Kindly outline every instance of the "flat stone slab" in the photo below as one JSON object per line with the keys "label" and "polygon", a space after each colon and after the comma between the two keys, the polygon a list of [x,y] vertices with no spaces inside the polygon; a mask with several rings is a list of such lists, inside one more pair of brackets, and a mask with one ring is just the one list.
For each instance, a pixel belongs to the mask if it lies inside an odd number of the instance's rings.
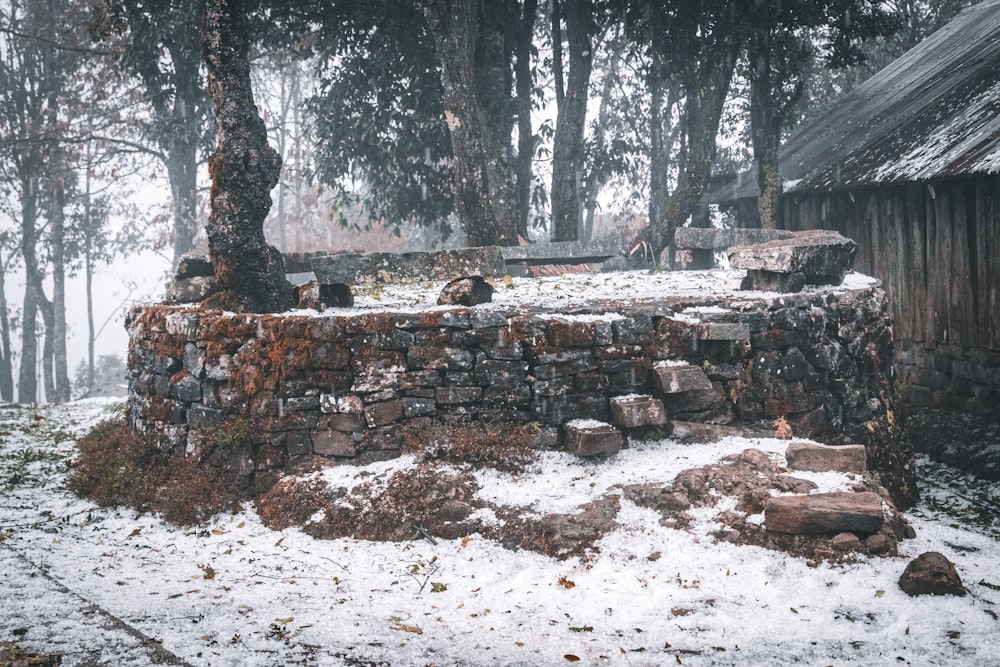
{"label": "flat stone slab", "polygon": [[659,390],[665,394],[675,394],[693,391],[709,391],[713,389],[711,382],[703,370],[696,366],[684,364],[677,365],[663,362],[658,362],[653,368],[656,385]]}
{"label": "flat stone slab", "polygon": [[621,431],[613,425],[595,420],[583,419],[569,421],[564,425],[565,445],[568,452],[583,457],[588,457],[600,455],[614,455],[621,449],[624,439]]}
{"label": "flat stone slab", "polygon": [[852,493],[837,492],[820,494],[772,497],[764,502],[764,524],[767,531],[794,534],[809,534],[833,532],[875,533],[882,527],[884,521],[882,499],[878,494],[871,492]]}
{"label": "flat stone slab", "polygon": [[747,228],[749,229],[735,228],[726,229],[681,227],[675,230],[674,238],[675,248],[682,249],[720,250],[735,246],[757,244],[777,240],[791,238],[795,232],[784,230]]}
{"label": "flat stone slab", "polygon": [[800,292],[806,285],[806,275],[798,272],[792,273],[782,273],[760,270],[748,270],[747,274],[741,282],[740,289],[746,291],[755,291],[774,292],[786,294]]}
{"label": "flat stone slab", "polygon": [[373,253],[369,254],[349,253],[310,258],[310,264],[320,284],[343,284],[352,285],[368,283],[408,282],[421,282],[433,280],[449,280],[466,276],[502,277],[505,273],[505,265],[501,249],[496,246],[485,246],[456,250],[426,252],[390,253]]}
{"label": "flat stone slab", "polygon": [[610,398],[610,405],[612,417],[615,424],[628,428],[637,428],[647,426],[659,426],[667,423],[667,415],[662,401],[651,396],[643,395],[628,395]]}
{"label": "flat stone slab", "polygon": [[846,473],[863,474],[866,470],[866,451],[863,445],[857,444],[834,446],[813,443],[793,442],[787,447],[785,455],[789,468],[797,470],[819,472],[833,471]]}
{"label": "flat stone slab", "polygon": [[504,260],[509,263],[524,263],[530,265],[552,263],[590,263],[601,262],[624,253],[624,248],[619,238],[602,238],[590,242],[570,241],[535,243],[522,246],[500,247]]}
{"label": "flat stone slab", "polygon": [[810,230],[796,233],[790,238],[749,245],[731,247],[728,252],[731,268],[791,274],[801,273],[806,275],[806,281],[811,284],[840,284],[846,274],[852,270],[857,246],[855,242],[835,232],[826,230]]}

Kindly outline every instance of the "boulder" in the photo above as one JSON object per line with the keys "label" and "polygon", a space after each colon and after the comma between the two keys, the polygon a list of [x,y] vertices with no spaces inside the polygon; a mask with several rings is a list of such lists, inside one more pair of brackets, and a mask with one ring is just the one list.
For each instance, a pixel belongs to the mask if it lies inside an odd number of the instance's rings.
{"label": "boulder", "polygon": [[965,596],[968,591],[963,585],[954,565],[942,554],[938,552],[925,552],[909,563],[902,574],[898,582],[901,589],[910,596],[925,595],[948,595]]}
{"label": "boulder", "polygon": [[628,428],[635,428],[647,426],[660,426],[666,424],[667,416],[662,401],[651,396],[641,395],[627,395],[610,398],[610,405],[612,417],[615,424]]}
{"label": "boulder", "polygon": [[473,306],[491,302],[494,289],[482,276],[468,276],[451,281],[444,286],[437,300],[438,305],[450,305]]}
{"label": "boulder", "polygon": [[790,238],[751,245],[731,247],[728,252],[732,268],[788,274],[799,273],[805,274],[807,284],[840,284],[846,274],[852,270],[857,246],[854,241],[832,231],[822,230],[810,230],[796,233]]}
{"label": "boulder", "polygon": [[874,533],[883,526],[882,498],[874,492],[849,493],[836,492],[797,496],[780,496],[767,499],[764,509],[765,527],[767,531],[794,534],[806,534],[836,532]]}
{"label": "boulder", "polygon": [[834,446],[813,443],[793,442],[787,447],[785,455],[789,468],[797,470],[819,472],[833,471],[846,473],[863,474],[866,470],[866,452],[864,446],[858,444]]}
{"label": "boulder", "polygon": [[564,427],[565,443],[567,451],[582,457],[588,457],[600,455],[614,455],[620,450],[623,444],[623,435],[616,427],[608,423],[587,419],[578,419],[566,423]]}

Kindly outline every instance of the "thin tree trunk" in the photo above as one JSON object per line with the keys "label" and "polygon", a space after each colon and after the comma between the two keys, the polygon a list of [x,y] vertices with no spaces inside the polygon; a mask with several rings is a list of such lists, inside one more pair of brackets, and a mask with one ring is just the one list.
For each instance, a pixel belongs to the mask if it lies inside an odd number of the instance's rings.
{"label": "thin tree trunk", "polygon": [[54,308],[52,302],[47,299],[42,291],[41,280],[36,286],[36,296],[45,327],[42,350],[42,374],[45,402],[58,402],[58,395],[54,371],[55,363],[54,326]]}
{"label": "thin tree trunk", "polygon": [[531,53],[535,19],[537,15],[537,0],[524,0],[516,43],[516,58],[515,75],[518,139],[518,152],[514,167],[517,201],[517,233],[524,238],[528,239],[528,221],[530,210],[532,167],[535,145],[531,119],[532,93]]}
{"label": "thin tree trunk", "polygon": [[563,64],[562,38],[560,0],[551,0],[551,6],[550,10],[551,22],[552,58],[552,67],[554,79],[555,97],[557,112],[562,108],[565,94]]}
{"label": "thin tree trunk", "polygon": [[11,337],[10,335],[11,327],[5,289],[5,278],[6,266],[0,266],[0,399],[7,402],[13,402],[13,379]]}
{"label": "thin tree trunk", "polygon": [[552,211],[552,241],[577,240],[581,217],[580,195],[584,157],[584,142],[588,91],[593,59],[590,26],[592,8],[589,0],[565,0],[562,9],[565,20],[569,52],[569,71],[563,103],[558,110],[553,152],[551,207]]}
{"label": "thin tree trunk", "polygon": [[266,129],[253,99],[248,58],[249,42],[247,31],[246,6],[244,0],[205,0],[201,40],[208,76],[208,89],[215,112],[219,146],[208,162],[212,179],[211,212],[206,228],[217,281],[222,290],[216,304],[236,310],[254,312],[278,312],[293,306],[293,288],[285,277],[283,260],[280,252],[265,241],[263,224],[271,205],[270,191],[279,180],[281,159],[267,141]]}
{"label": "thin tree trunk", "polygon": [[423,4],[424,15],[434,40],[442,71],[445,116],[449,127],[453,152],[453,190],[456,212],[462,223],[468,245],[517,245],[517,201],[506,156],[502,147],[498,130],[488,123],[486,113],[476,93],[475,59],[479,17],[477,3],[463,0],[426,0]]}
{"label": "thin tree trunk", "polygon": [[[616,29],[616,33],[608,47],[609,58],[602,82],[602,92],[594,139],[594,143],[603,147],[605,143],[605,133],[604,129],[609,123],[609,102],[614,84],[617,80],[619,75],[618,71],[622,42],[621,24]],[[593,239],[595,217],[599,194],[607,180],[607,173],[595,168],[589,172],[583,191],[586,201],[584,218],[579,240],[588,242]]]}

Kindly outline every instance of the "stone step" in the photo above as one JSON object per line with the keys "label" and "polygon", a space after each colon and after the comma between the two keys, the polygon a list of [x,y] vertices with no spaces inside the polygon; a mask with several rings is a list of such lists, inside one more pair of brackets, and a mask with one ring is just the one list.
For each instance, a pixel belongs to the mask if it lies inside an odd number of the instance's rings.
{"label": "stone step", "polygon": [[590,457],[600,455],[608,456],[618,453],[624,444],[624,437],[621,431],[611,424],[593,419],[576,419],[568,422],[563,426],[566,450],[581,457]]}
{"label": "stone step", "polygon": [[835,532],[850,532],[866,534],[877,532],[883,526],[883,500],[878,494],[871,492],[852,493],[847,491],[817,494],[773,497],[766,500],[764,510],[764,526],[767,531],[794,534],[809,534]]}
{"label": "stone step", "polygon": [[866,452],[863,445],[855,444],[834,446],[814,443],[794,442],[787,447],[785,455],[789,468],[797,470],[819,472],[833,471],[846,473],[863,474],[866,470]]}

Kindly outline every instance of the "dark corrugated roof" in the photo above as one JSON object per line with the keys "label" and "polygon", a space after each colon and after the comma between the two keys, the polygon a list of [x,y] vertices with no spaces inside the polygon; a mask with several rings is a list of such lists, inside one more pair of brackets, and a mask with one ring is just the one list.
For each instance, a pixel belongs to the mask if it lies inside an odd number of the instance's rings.
{"label": "dark corrugated roof", "polygon": [[[1000,172],[1000,0],[988,0],[962,11],[956,18],[849,93],[838,99],[820,119],[796,132],[781,148],[780,161],[786,192],[839,189],[871,185]],[[744,175],[715,196],[720,201],[756,196],[756,177]]]}

